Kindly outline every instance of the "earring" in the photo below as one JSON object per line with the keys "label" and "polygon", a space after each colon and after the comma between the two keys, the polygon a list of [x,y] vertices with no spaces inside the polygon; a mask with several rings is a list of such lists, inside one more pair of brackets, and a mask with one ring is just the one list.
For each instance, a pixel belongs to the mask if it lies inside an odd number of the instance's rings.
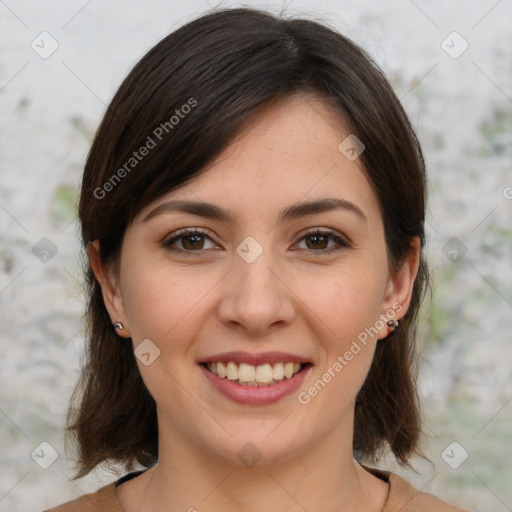
{"label": "earring", "polygon": [[116,322],[112,324],[115,330],[116,329],[123,330],[124,328],[122,323],[120,322]]}
{"label": "earring", "polygon": [[387,323],[388,326],[392,328],[392,332],[395,332],[397,329],[399,325],[399,320],[395,319],[391,320],[390,319]]}

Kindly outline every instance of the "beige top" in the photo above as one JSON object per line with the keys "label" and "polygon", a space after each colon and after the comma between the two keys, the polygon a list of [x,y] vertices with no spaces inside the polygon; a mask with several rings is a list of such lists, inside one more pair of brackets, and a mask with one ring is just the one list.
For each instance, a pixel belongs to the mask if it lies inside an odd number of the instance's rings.
{"label": "beige top", "polygon": [[[368,471],[390,484],[388,499],[382,512],[471,512],[454,506],[432,495],[418,490],[397,474],[369,467],[363,466]],[[135,472],[101,488],[97,491],[43,512],[124,512],[117,497],[116,487],[125,481],[136,476],[141,472]]]}

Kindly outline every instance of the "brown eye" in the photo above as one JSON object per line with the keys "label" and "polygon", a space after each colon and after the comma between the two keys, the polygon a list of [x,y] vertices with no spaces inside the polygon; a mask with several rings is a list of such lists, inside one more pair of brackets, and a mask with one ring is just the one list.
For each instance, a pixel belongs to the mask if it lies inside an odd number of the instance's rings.
{"label": "brown eye", "polygon": [[[333,231],[317,231],[309,231],[300,241],[306,240],[306,253],[316,256],[320,256],[344,249],[349,247],[349,244]],[[328,245],[331,240],[335,242],[334,246],[328,248]]]}
{"label": "brown eye", "polygon": [[[185,229],[177,232],[163,243],[164,248],[187,255],[195,253],[202,254],[202,252],[208,249],[205,245],[206,241],[214,242],[209,235],[204,231],[198,228],[193,229]],[[350,247],[347,242],[333,231],[311,230],[299,242],[306,241],[306,249],[299,249],[304,251],[308,254],[315,256],[320,256],[344,249]],[[329,241],[335,241],[334,246],[329,247]]]}
{"label": "brown eye", "polygon": [[307,241],[313,241],[311,245],[307,244],[309,248],[322,249],[326,248],[326,243],[328,244],[330,239],[329,236],[321,234],[318,234],[314,235],[310,235],[304,239]]}
{"label": "brown eye", "polygon": [[[175,234],[170,238],[163,242],[164,247],[170,250],[187,254],[187,253],[196,252],[201,253],[205,248],[205,239],[212,241],[210,237],[203,231],[197,228],[191,229],[182,230]],[[176,244],[182,245],[180,247],[172,247]]]}
{"label": "brown eye", "polygon": [[197,235],[192,235],[184,236],[180,237],[182,241],[182,245],[186,250],[202,249],[204,244],[204,240],[201,239],[205,236],[203,235],[199,235],[195,234]]}

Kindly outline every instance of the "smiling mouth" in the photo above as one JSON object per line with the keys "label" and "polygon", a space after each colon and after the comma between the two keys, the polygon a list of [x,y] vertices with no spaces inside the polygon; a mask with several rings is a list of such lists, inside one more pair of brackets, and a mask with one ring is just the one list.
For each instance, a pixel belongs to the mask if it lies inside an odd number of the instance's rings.
{"label": "smiling mouth", "polygon": [[307,367],[311,366],[311,363],[283,362],[262,364],[257,366],[244,363],[239,364],[232,361],[226,362],[213,362],[201,363],[205,368],[212,373],[223,379],[229,380],[236,384],[248,386],[267,387],[292,378]]}

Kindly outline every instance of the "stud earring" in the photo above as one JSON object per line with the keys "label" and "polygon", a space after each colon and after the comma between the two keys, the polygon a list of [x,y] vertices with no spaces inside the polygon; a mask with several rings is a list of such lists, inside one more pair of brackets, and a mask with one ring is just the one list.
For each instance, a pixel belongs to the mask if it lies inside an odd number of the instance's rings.
{"label": "stud earring", "polygon": [[390,319],[387,323],[388,326],[392,328],[392,332],[395,332],[397,329],[399,325],[399,320],[395,319],[391,320]]}
{"label": "stud earring", "polygon": [[122,323],[120,322],[116,322],[112,324],[115,330],[116,329],[123,330],[124,328]]}

